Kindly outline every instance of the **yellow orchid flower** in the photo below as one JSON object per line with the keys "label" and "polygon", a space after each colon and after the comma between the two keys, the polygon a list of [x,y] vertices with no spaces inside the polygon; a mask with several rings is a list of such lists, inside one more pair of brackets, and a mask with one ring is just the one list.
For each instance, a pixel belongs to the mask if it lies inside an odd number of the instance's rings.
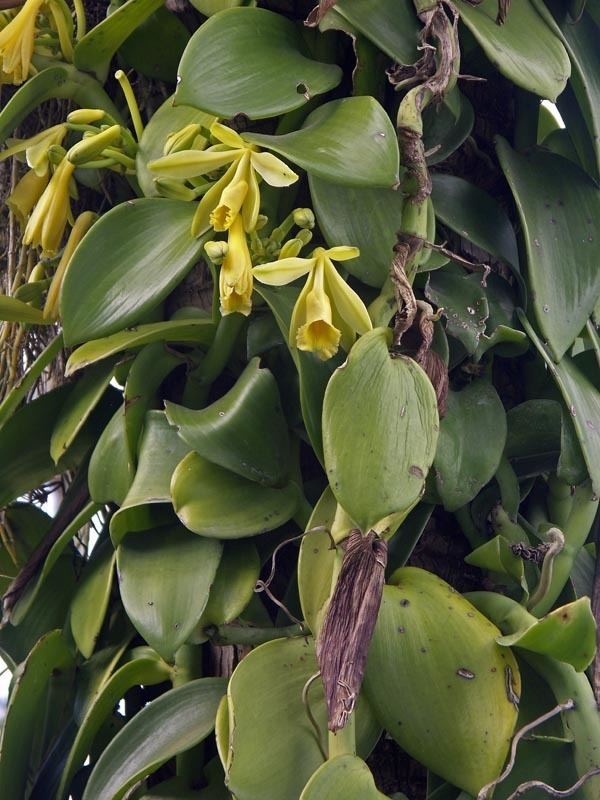
{"label": "yellow orchid flower", "polygon": [[49,181],[49,174],[38,175],[34,170],[29,170],[19,181],[6,201],[7,206],[15,215],[21,228],[24,228],[27,220],[33,208],[42,195]]}
{"label": "yellow orchid flower", "polygon": [[259,213],[260,199],[258,176],[272,186],[283,187],[294,183],[299,177],[284,162],[272,154],[259,151],[258,147],[245,141],[241,135],[221,123],[215,122],[210,129],[211,134],[219,143],[204,150],[188,149],[173,152],[148,164],[149,168],[160,177],[183,180],[189,180],[199,178],[224,167],[228,167],[224,175],[207,190],[200,201],[192,225],[192,235],[199,236],[211,227],[216,231],[229,230],[237,216],[241,214],[245,231],[249,233],[255,229]]}
{"label": "yellow orchid flower", "polygon": [[44,254],[54,255],[59,248],[67,222],[71,216],[70,201],[70,185],[75,167],[67,158],[63,158],[39,200],[27,224],[23,238],[23,243],[37,247],[41,246]]}
{"label": "yellow orchid flower", "polygon": [[9,139],[7,148],[0,152],[0,162],[12,156],[25,153],[25,159],[29,167],[39,176],[47,175],[49,168],[48,149],[55,145],[61,145],[69,129],[66,124],[58,124],[26,139]]}
{"label": "yellow orchid flower", "polygon": [[324,361],[336,354],[340,344],[347,352],[354,342],[356,333],[363,334],[373,328],[366,307],[360,298],[340,276],[332,262],[348,260],[359,256],[359,249],[352,247],[335,247],[328,250],[318,246],[309,258],[289,257],[254,267],[251,274],[264,284],[277,286],[285,285],[307,274],[308,278],[296,302],[291,318],[289,339],[290,345],[302,350],[314,352]]}
{"label": "yellow orchid flower", "polygon": [[7,26],[0,33],[0,51],[1,65],[0,82],[15,84],[20,84],[28,78],[33,51],[37,16],[45,0],[26,0],[25,4]]}
{"label": "yellow orchid flower", "polygon": [[241,217],[237,215],[229,229],[227,248],[219,274],[219,283],[221,312],[223,316],[236,312],[247,316],[251,313],[252,303],[251,297],[253,289],[252,262]]}

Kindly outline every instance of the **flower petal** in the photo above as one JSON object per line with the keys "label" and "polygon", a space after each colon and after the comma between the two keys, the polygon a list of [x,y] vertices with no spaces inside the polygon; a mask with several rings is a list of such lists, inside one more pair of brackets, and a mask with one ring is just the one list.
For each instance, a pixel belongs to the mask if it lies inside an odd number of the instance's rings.
{"label": "flower petal", "polygon": [[277,286],[285,285],[310,272],[316,260],[297,257],[290,257],[260,265],[253,268],[253,275],[261,282],[268,285]]}
{"label": "flower petal", "polygon": [[359,248],[350,246],[336,246],[324,251],[324,254],[334,261],[343,261],[350,260],[359,256],[360,252]]}
{"label": "flower petal", "polygon": [[210,128],[210,132],[212,136],[231,148],[240,149],[248,147],[247,143],[243,140],[239,134],[231,128],[215,121]]}
{"label": "flower petal", "polygon": [[153,172],[161,176],[173,178],[192,178],[212,172],[238,159],[241,154],[236,150],[182,150],[157,159],[148,163],[148,168]]}
{"label": "flower petal", "polygon": [[253,167],[269,185],[276,187],[286,187],[297,181],[299,176],[281,160],[272,154],[267,152],[251,152],[251,162]]}
{"label": "flower petal", "polygon": [[6,200],[6,204],[15,215],[22,229],[25,225],[27,219],[33,208],[40,198],[48,183],[49,179],[49,172],[41,176],[36,174],[33,170],[29,170],[19,181],[10,195]]}
{"label": "flower petal", "polygon": [[237,164],[235,161],[229,168],[225,174],[208,189],[198,204],[192,223],[191,232],[193,236],[201,236],[210,226],[210,215],[218,204],[222,193],[229,184],[235,174],[237,168]]}
{"label": "flower petal", "polygon": [[242,208],[242,216],[245,231],[249,233],[253,231],[256,227],[260,206],[260,192],[256,175],[253,169],[248,169],[248,192]]}
{"label": "flower petal", "polygon": [[249,160],[246,154],[237,162],[237,168],[231,181],[227,187],[223,190],[219,203],[211,214],[210,219],[210,223],[214,230],[220,232],[228,230],[239,212],[248,192],[248,184],[247,179],[249,171]]}
{"label": "flower petal", "polygon": [[326,287],[328,293],[336,310],[348,325],[356,332],[363,334],[372,329],[372,324],[366,308],[362,300],[346,282],[342,279],[329,258],[326,255],[323,259]]}

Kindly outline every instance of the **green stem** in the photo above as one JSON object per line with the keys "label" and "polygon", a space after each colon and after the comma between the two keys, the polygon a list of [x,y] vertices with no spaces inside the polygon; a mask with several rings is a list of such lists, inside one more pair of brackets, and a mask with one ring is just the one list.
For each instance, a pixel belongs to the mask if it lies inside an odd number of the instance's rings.
{"label": "green stem", "polygon": [[299,637],[311,635],[307,625],[301,625],[295,624],[284,627],[256,627],[231,624],[215,625],[206,627],[203,632],[214,644],[223,645],[236,645],[255,646],[278,639]]}
{"label": "green stem", "polygon": [[348,719],[344,728],[335,733],[329,732],[328,737],[329,752],[328,756],[330,760],[341,755],[356,755],[355,715],[353,712]]}
{"label": "green stem", "polygon": [[[202,676],[202,650],[201,646],[185,644],[175,653],[175,662],[171,677],[173,688],[180,687]],[[176,756],[176,775],[182,779],[188,789],[200,788],[205,781],[204,776],[204,745],[201,743]]]}
{"label": "green stem", "polygon": [[464,535],[473,549],[480,547],[486,540],[481,536],[472,519],[469,505],[465,505],[453,513],[460,526]]}

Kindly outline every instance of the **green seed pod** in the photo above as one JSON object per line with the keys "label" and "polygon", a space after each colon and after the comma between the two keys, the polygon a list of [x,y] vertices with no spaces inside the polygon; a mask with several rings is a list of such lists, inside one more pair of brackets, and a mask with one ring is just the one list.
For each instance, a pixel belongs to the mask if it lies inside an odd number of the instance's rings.
{"label": "green seed pod", "polygon": [[391,585],[386,586],[368,657],[364,686],[377,719],[407,752],[445,780],[475,796],[483,786],[497,777],[503,766],[517,718],[520,689],[519,669],[511,650],[495,643],[501,632],[472,605],[439,577],[420,569],[410,567],[397,570],[391,577]]}

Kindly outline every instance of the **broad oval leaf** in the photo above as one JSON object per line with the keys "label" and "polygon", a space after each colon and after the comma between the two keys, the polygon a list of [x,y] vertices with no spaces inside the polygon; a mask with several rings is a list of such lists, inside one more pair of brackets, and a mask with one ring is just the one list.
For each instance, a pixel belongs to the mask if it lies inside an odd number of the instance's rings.
{"label": "broad oval leaf", "polygon": [[312,200],[319,226],[328,244],[333,247],[341,243],[359,247],[360,257],[344,262],[344,269],[367,285],[380,288],[389,276],[393,253],[393,248],[397,241],[397,234],[401,227],[404,198],[401,191],[392,189],[350,187],[332,183],[311,175],[309,181]]}
{"label": "broad oval leaf", "polygon": [[224,539],[246,537],[275,529],[292,517],[297,509],[299,499],[298,488],[292,483],[280,489],[263,486],[240,476],[206,460],[196,452],[191,452],[182,460],[173,473],[171,488],[173,506],[179,518],[188,529],[205,536]]}
{"label": "broad oval leaf", "polygon": [[517,153],[503,140],[498,140],[497,151],[502,167],[513,192],[521,220],[528,258],[528,278],[531,288],[531,302],[539,329],[549,346],[555,361],[559,361],[585,325],[592,312],[600,292],[600,271],[597,264],[597,244],[600,239],[600,194],[594,182],[578,167],[560,156],[541,150],[535,150],[523,155]]}
{"label": "broad oval leaf", "polygon": [[[337,500],[362,531],[366,532],[391,514],[407,514],[422,495],[426,476],[434,458],[439,426],[436,396],[428,377],[413,360],[405,357],[392,357],[388,350],[388,332],[381,327],[361,337],[353,347],[347,360],[333,375],[327,387],[323,408],[323,438],[326,470],[330,485]],[[357,409],[364,410],[358,416]]]}
{"label": "broad oval leaf", "polygon": [[481,278],[478,274],[465,275],[461,269],[457,271],[452,267],[435,271],[429,278],[425,290],[426,297],[441,309],[446,321],[446,332],[460,341],[469,354],[475,353],[484,334],[489,313],[489,307],[485,290],[481,284]]}
{"label": "broad oval leaf", "polygon": [[324,763],[311,777],[301,794],[300,800],[322,800],[326,798],[330,800],[383,800],[388,797],[377,790],[372,774],[365,762],[357,756],[347,755],[340,755]]}
{"label": "broad oval leaf", "polygon": [[[475,796],[483,785],[497,777],[503,765],[516,721],[520,682],[518,665],[511,651],[496,644],[499,630],[449,585],[433,574],[411,566],[396,570],[385,589],[370,648],[365,675],[365,691],[380,722],[401,747],[438,775]],[[401,681],[410,687],[410,691],[398,692]]]}
{"label": "broad oval leaf", "polygon": [[90,364],[97,362],[117,353],[127,350],[133,350],[159,341],[204,346],[208,346],[214,337],[215,327],[211,317],[201,317],[193,319],[175,319],[164,322],[149,323],[138,325],[100,339],[89,341],[77,348],[69,357],[65,373],[68,376]]}
{"label": "broad oval leaf", "polygon": [[83,800],[121,800],[129,787],[141,778],[151,773],[172,757],[189,749],[203,740],[213,730],[216,711],[226,686],[225,678],[201,678],[165,693],[147,705],[119,732],[102,753],[91,774],[83,796]]}
{"label": "broad oval leaf", "polygon": [[0,783],[4,797],[19,798],[26,796],[29,764],[36,735],[43,724],[47,686],[55,669],[62,671],[73,666],[73,658],[60,630],[54,630],[43,636],[35,645],[24,662],[16,672],[0,740]]}
{"label": "broad oval leaf", "polygon": [[530,0],[521,0],[512,6],[504,24],[500,26],[495,23],[498,9],[496,0],[483,0],[482,4],[472,5],[466,0],[459,0],[458,7],[462,20],[477,40],[492,63],[503,75],[518,86],[554,102],[563,90],[570,73],[570,62],[566,51],[560,39],[537,11]]}
{"label": "broad oval leaf", "polygon": [[94,651],[96,644],[107,610],[110,596],[115,558],[115,553],[109,541],[105,540],[99,551],[95,548],[91,558],[87,565],[80,585],[71,605],[70,622],[71,632],[79,650],[85,658],[89,659]]}
{"label": "broad oval leaf", "polygon": [[88,485],[91,498],[98,503],[104,503],[113,502],[121,505],[126,497],[134,477],[134,466],[128,452],[125,425],[125,410],[122,405],[115,413],[98,438],[90,459],[88,470]]}
{"label": "broad oval leaf", "polygon": [[304,105],[311,97],[327,92],[340,82],[343,73],[336,65],[317,62],[308,57],[299,28],[284,16],[264,9],[250,8],[232,8],[214,15],[201,26],[192,37],[183,55],[179,68],[179,82],[175,97],[176,104],[192,106],[226,119],[241,113],[253,119],[260,119],[279,115]]}
{"label": "broad oval leaf", "polygon": [[474,123],[474,111],[470,101],[456,88],[454,92],[457,100],[459,114],[455,115],[449,103],[445,102],[439,105],[434,104],[425,109],[423,115],[423,140],[425,152],[430,153],[427,157],[427,165],[432,166],[443,161],[456,150],[460,147],[470,134]]}
{"label": "broad oval leaf", "polygon": [[206,459],[245,478],[267,486],[281,485],[289,468],[289,436],[276,381],[269,369],[261,368],[259,358],[251,360],[230,391],[209,406],[200,410],[192,410],[169,402],[165,403],[167,420],[177,428],[179,435],[191,447]]}
{"label": "broad oval leaf", "polygon": [[501,401],[494,387],[484,379],[475,381],[460,391],[450,391],[447,400],[447,413],[441,423],[439,440],[434,462],[437,489],[446,509],[450,511],[455,511],[473,499],[481,489],[495,474],[503,454],[507,430],[506,415]]}
{"label": "broad oval leaf", "polygon": [[115,207],[95,223],[75,251],[65,275],[61,291],[60,305],[65,342],[69,346],[111,334],[137,322],[145,312],[157,306],[192,267],[202,250],[203,240],[192,238],[190,231],[194,210],[193,204],[182,201],[152,198],[145,198],[125,202]]}
{"label": "broad oval leaf", "polygon": [[191,36],[188,29],[177,15],[164,6],[158,8],[138,26],[119,48],[119,56],[124,64],[124,68],[132,68],[145,77],[173,84],[176,82],[178,64]]}
{"label": "broad oval leaf", "polygon": [[[225,765],[227,787],[238,800],[264,800],[271,797],[280,800],[297,800],[308,779],[324,760],[319,748],[315,731],[309,720],[302,699],[303,687],[318,670],[312,638],[278,639],[258,647],[242,660],[234,672],[228,688],[229,730],[228,758]],[[379,737],[380,729],[373,719],[368,703],[361,696],[356,707],[356,736],[358,753],[365,758]],[[320,731],[322,739],[326,738],[326,714],[321,681],[314,681],[308,692],[307,700]],[[269,747],[263,745],[268,739]]]}
{"label": "broad oval leaf", "polygon": [[222,552],[222,543],[192,534],[180,524],[137,533],[124,539],[117,549],[117,565],[121,598],[126,612],[138,632],[163,658],[170,662],[180,646],[184,644],[196,625],[206,605]]}
{"label": "broad oval leaf", "polygon": [[372,96],[348,97],[324,104],[311,113],[300,130],[280,135],[249,133],[244,134],[245,140],[265,147],[276,152],[305,169],[310,174],[342,185],[391,188],[398,184],[399,156],[396,132],[385,110]]}
{"label": "broad oval leaf", "polygon": [[419,25],[413,4],[408,0],[337,0],[334,9],[381,50],[397,62],[403,64],[413,64],[418,58],[418,37]]}

